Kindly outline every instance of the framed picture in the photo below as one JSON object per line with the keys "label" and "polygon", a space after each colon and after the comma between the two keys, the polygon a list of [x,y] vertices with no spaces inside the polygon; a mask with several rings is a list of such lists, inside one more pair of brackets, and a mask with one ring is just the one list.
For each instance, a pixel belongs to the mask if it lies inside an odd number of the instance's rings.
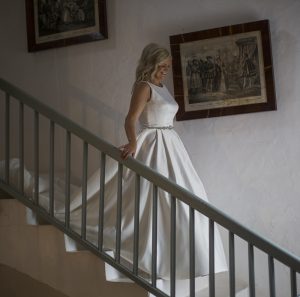
{"label": "framed picture", "polygon": [[263,111],[276,110],[276,103],[269,29],[269,24],[268,20],[235,25],[178,35],[170,36],[170,42],[173,64],[174,96],[180,107],[176,116],[177,121],[184,120]]}
{"label": "framed picture", "polygon": [[80,43],[106,39],[107,35],[106,0],[26,0],[27,37],[28,43],[28,51],[30,52]]}

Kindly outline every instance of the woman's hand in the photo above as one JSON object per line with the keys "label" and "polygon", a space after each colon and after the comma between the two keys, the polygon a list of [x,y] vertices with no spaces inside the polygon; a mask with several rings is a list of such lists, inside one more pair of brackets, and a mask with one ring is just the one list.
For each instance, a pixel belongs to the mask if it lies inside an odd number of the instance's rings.
{"label": "woman's hand", "polygon": [[130,156],[134,157],[136,150],[137,146],[136,142],[128,142],[130,143],[121,146],[118,148],[122,150],[121,157],[123,159],[127,159],[129,155]]}

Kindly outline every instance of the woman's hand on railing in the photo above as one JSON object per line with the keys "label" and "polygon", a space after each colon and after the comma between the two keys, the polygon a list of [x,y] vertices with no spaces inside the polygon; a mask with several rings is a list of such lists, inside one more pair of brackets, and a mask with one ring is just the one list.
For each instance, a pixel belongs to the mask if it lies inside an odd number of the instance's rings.
{"label": "woman's hand on railing", "polygon": [[121,158],[123,159],[127,159],[129,155],[130,156],[134,157],[136,150],[137,146],[136,142],[130,142],[126,144],[119,147],[119,148],[122,152],[121,153]]}

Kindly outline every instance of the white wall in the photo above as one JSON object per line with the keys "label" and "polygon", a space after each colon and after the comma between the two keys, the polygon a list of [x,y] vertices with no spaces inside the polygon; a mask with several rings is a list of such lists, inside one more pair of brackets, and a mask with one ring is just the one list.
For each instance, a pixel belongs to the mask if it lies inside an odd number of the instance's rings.
{"label": "white wall", "polygon": [[[175,123],[175,127],[185,143],[195,167],[203,181],[212,203],[241,222],[296,254],[300,256],[300,245],[296,239],[300,237],[300,231],[298,227],[300,220],[300,172],[299,168],[300,136],[299,98],[300,90],[299,78],[300,72],[300,2],[296,0],[257,0],[249,1],[229,0],[225,1],[215,0],[198,1],[194,0],[154,0],[150,1],[132,0],[108,0],[108,18],[109,40],[83,44],[33,53],[27,53],[26,29],[24,1],[0,1],[0,76],[17,85],[103,138],[119,146],[125,139],[123,123],[128,107],[136,62],[144,45],[153,41],[169,47],[169,36],[176,34],[264,19],[270,20],[274,68],[278,110],[274,111],[187,121]],[[171,74],[166,83],[173,92]]]}

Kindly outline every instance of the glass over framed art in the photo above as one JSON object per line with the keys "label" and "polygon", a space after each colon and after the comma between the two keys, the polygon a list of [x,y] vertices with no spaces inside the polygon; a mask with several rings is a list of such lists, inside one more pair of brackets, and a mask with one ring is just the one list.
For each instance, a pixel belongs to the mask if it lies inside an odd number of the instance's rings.
{"label": "glass over framed art", "polygon": [[30,52],[80,43],[106,39],[107,35],[106,0],[26,0],[27,37],[28,45],[28,51]]}
{"label": "glass over framed art", "polygon": [[276,100],[274,84],[270,37],[268,20],[260,21],[211,29],[195,32],[170,36],[170,44],[173,61],[173,69],[174,91],[175,98],[179,105],[179,110],[176,116],[176,120],[184,120],[263,111],[276,110]]}

